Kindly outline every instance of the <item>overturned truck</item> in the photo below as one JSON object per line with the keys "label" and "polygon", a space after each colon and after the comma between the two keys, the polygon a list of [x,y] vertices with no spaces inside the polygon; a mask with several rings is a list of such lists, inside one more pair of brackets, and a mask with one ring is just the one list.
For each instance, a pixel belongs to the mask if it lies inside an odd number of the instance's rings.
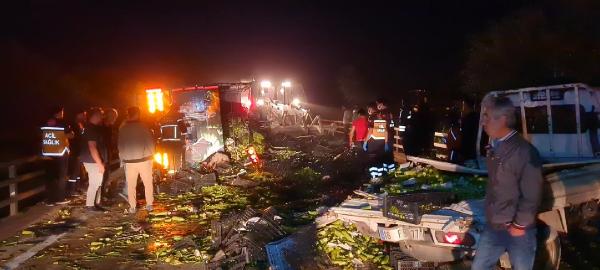
{"label": "overturned truck", "polygon": [[[544,183],[543,200],[538,217],[538,256],[536,260],[536,269],[558,269],[561,254],[560,235],[568,233],[571,226],[584,223],[591,217],[597,215],[600,196],[600,164],[598,144],[598,114],[596,110],[600,104],[600,90],[591,88],[584,84],[568,84],[562,85],[491,92],[487,95],[506,96],[512,100],[519,113],[518,131],[538,149],[544,161]],[[483,200],[469,200],[446,204],[432,211],[427,211],[427,205],[439,204],[443,194],[430,193],[430,197],[415,201],[408,197],[392,198],[383,195],[349,199],[337,207],[330,209],[329,215],[354,224],[364,233],[394,244],[400,251],[420,261],[434,264],[458,261],[474,257],[481,233],[486,223]],[[414,163],[427,164],[441,170],[457,173],[486,174],[483,146],[489,141],[480,124],[477,146],[479,150],[478,167],[472,168],[440,161],[409,156],[408,160]],[[500,259],[500,267],[510,268],[510,263],[506,255]],[[390,213],[391,204],[397,204],[396,212]]]}

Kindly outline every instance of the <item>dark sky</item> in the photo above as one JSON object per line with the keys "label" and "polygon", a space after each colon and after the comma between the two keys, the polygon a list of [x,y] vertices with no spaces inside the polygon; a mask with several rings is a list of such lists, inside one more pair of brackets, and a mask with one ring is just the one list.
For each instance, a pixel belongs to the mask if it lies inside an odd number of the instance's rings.
{"label": "dark sky", "polygon": [[303,83],[311,99],[319,98],[328,105],[337,101],[337,77],[344,66],[353,66],[359,71],[365,84],[374,91],[393,98],[395,92],[418,88],[435,91],[458,88],[460,83],[458,75],[463,64],[469,38],[489,27],[493,22],[524,5],[521,1],[412,1],[393,5],[372,1],[279,1],[275,2],[249,1],[232,2],[224,1],[14,1],[19,3],[4,10],[7,21],[3,44],[3,67],[10,75],[10,86],[26,93],[41,85],[62,93],[101,98],[106,103],[112,102],[120,91],[133,91],[135,87],[154,86],[179,86],[201,82],[234,81],[244,78],[283,80],[288,78]]}
{"label": "dark sky", "polygon": [[459,75],[465,61],[469,40],[509,14],[527,5],[528,1],[482,0],[464,1],[273,1],[133,1],[61,1],[57,0],[37,1],[21,0],[3,4],[0,13],[2,32],[0,36],[0,72],[2,76],[1,107],[7,117],[4,126],[27,132],[0,132],[0,141],[16,146],[13,141],[29,136],[36,137],[38,125],[48,117],[48,108],[60,104],[66,106],[67,118],[71,118],[74,109],[93,105],[125,107],[135,92],[148,87],[177,87],[210,82],[237,81],[241,79],[270,79],[276,82],[287,79],[303,84],[311,103],[340,106],[342,101],[338,88],[338,78],[343,68],[354,67],[366,91],[395,100],[406,90],[418,88],[438,92],[458,91],[461,83]]}

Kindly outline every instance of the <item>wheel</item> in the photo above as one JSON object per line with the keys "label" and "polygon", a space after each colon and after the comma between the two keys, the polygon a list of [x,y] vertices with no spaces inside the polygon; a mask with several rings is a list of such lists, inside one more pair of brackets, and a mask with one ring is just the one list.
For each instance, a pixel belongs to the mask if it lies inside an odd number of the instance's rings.
{"label": "wheel", "polygon": [[549,227],[545,226],[539,226],[538,229],[537,240],[538,238],[538,244],[536,253],[536,257],[534,265],[534,269],[539,270],[557,270],[559,269],[561,254],[561,247],[560,238],[557,232]]}

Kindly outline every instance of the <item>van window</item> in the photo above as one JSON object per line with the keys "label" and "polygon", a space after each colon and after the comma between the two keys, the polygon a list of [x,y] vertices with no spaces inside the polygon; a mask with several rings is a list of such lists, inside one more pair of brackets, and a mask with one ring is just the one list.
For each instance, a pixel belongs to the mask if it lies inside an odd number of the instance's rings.
{"label": "van window", "polygon": [[526,119],[527,127],[527,132],[530,134],[543,134],[549,132],[548,127],[548,123],[547,106],[538,106],[536,107],[526,107],[525,110]]}
{"label": "van window", "polygon": [[576,116],[575,105],[571,104],[572,105],[555,105],[551,106],[552,113],[552,117],[553,133],[560,134],[577,134],[577,129]]}

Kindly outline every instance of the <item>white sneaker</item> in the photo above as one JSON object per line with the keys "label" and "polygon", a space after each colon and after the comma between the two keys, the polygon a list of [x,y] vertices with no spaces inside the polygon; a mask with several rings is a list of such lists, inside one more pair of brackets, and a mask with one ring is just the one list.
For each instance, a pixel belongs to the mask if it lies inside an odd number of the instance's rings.
{"label": "white sneaker", "polygon": [[147,205],[146,208],[147,211],[149,212],[153,211],[153,206],[151,205]]}

